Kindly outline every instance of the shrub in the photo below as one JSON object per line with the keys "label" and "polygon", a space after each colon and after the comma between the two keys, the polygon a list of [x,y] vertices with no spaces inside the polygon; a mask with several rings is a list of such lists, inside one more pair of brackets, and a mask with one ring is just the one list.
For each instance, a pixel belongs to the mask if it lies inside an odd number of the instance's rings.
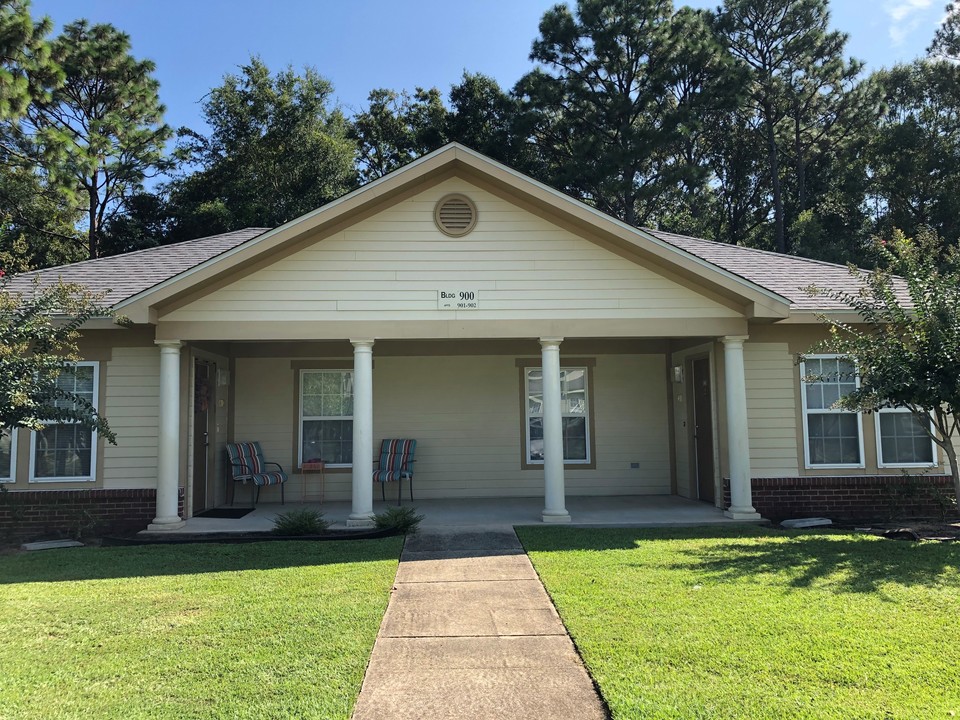
{"label": "shrub", "polygon": [[275,518],[273,532],[280,535],[299,536],[323,534],[328,530],[330,523],[323,519],[323,513],[307,508],[303,508],[282,513]]}
{"label": "shrub", "polygon": [[412,507],[389,507],[384,511],[374,516],[374,521],[377,528],[384,529],[395,529],[403,533],[416,534],[419,524],[425,516],[416,514],[416,509]]}

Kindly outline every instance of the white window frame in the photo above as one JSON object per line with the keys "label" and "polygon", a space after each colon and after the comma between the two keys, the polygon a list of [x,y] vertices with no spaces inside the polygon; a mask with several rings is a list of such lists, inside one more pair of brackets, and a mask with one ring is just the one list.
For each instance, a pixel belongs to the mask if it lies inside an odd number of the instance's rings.
{"label": "white window frame", "polygon": [[0,483],[16,483],[17,465],[17,460],[18,428],[9,428],[11,440],[10,464],[9,475],[5,476],[0,475]]}
{"label": "white window frame", "polygon": [[930,439],[932,450],[932,463],[885,463],[882,459],[881,430],[879,416],[882,414],[888,414],[911,413],[907,408],[898,407],[896,408],[885,408],[878,410],[874,421],[875,429],[877,461],[878,468],[930,468],[938,466],[938,447],[931,437]]}
{"label": "white window frame", "polygon": [[[806,362],[800,362],[800,387],[805,469],[842,469],[865,468],[865,462],[863,420],[861,412],[853,413],[849,411],[835,410],[830,408],[820,409],[809,409],[807,405],[807,395],[805,390],[808,383],[803,379],[807,376],[806,367]],[[860,463],[823,464],[811,462],[810,454],[808,418],[810,414],[855,414],[857,419]],[[819,354],[807,356],[811,360],[847,358],[840,354]],[[860,381],[854,364],[855,375],[854,379],[856,388],[860,388]]]}
{"label": "white window frame", "polygon": [[[298,438],[297,449],[298,468],[303,466],[303,431],[304,421],[343,420],[348,419],[355,422],[355,418],[353,414],[349,416],[305,416],[303,410],[304,403],[303,399],[304,375],[308,373],[319,373],[330,374],[335,373],[340,375],[347,374],[352,376],[354,371],[349,368],[338,369],[334,368],[322,368],[312,369],[306,368],[300,370],[298,394],[299,406]],[[352,463],[327,463],[326,468],[352,468]]]}
{"label": "white window frame", "polygon": [[[91,464],[89,476],[36,477],[36,459],[37,431],[31,432],[29,470],[28,483],[57,483],[74,482],[95,483],[97,479],[97,470],[99,451],[97,428],[91,428]],[[99,410],[100,363],[95,361],[81,361],[70,363],[75,367],[93,367],[93,382],[92,399],[94,408]],[[76,424],[74,423],[64,422],[59,424]]]}
{"label": "white window frame", "polygon": [[[592,464],[591,447],[591,424],[590,367],[574,365],[568,366],[562,365],[560,371],[584,370],[584,399],[586,412],[582,414],[568,413],[561,413],[561,417],[584,418],[585,425],[586,459],[563,459],[564,465],[588,465]],[[544,418],[542,412],[538,414],[530,414],[530,399],[529,382],[531,371],[542,371],[541,366],[529,366],[524,368],[524,411],[525,463],[532,466],[543,465],[545,461],[531,459],[530,419],[534,417]]]}

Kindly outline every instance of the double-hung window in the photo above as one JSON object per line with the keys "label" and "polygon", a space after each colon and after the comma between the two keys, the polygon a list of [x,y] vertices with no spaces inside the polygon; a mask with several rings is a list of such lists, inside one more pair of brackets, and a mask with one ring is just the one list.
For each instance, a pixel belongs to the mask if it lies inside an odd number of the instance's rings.
{"label": "double-hung window", "polygon": [[[97,435],[95,430],[70,421],[47,424],[44,430],[32,433],[30,482],[91,482],[95,480]],[[57,380],[59,388],[88,402],[96,409],[98,404],[99,386],[99,364],[95,362],[79,362],[74,364],[72,371],[61,373]],[[57,400],[57,407],[70,407],[70,400]]]}
{"label": "double-hung window", "polygon": [[854,364],[849,360],[835,356],[809,356],[801,365],[803,422],[806,467],[811,468],[851,468],[864,466],[862,432],[862,419],[860,413],[837,409],[832,406],[841,398],[859,387]]}
{"label": "double-hung window", "polygon": [[913,413],[904,408],[890,408],[881,410],[875,414],[878,454],[878,466],[883,467],[928,467],[936,464],[935,446],[930,435]]}
{"label": "double-hung window", "polygon": [[300,417],[299,462],[323,460],[330,466],[346,467],[352,465],[353,419],[353,372],[348,370],[300,370]]}
{"label": "double-hung window", "polygon": [[0,431],[0,483],[14,482],[16,469],[16,430],[9,428],[2,428]]}
{"label": "double-hung window", "polygon": [[[588,367],[562,367],[560,373],[562,429],[564,462],[571,464],[587,464],[591,463],[590,450],[589,396]],[[540,367],[526,367],[524,375],[526,423],[526,444],[527,464],[542,464],[544,457],[543,430],[543,375]]]}

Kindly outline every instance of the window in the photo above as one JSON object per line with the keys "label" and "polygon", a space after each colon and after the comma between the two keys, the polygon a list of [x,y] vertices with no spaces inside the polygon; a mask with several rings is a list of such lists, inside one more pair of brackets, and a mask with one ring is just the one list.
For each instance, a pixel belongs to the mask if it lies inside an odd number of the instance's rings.
{"label": "window", "polygon": [[[590,464],[590,455],[588,377],[588,369],[584,367],[565,367],[560,370],[563,453],[565,463],[580,464]],[[526,447],[527,463],[538,464],[543,462],[543,382],[542,369],[528,366],[525,370]]]}
{"label": "window", "polygon": [[9,428],[0,429],[0,483],[9,482],[13,482],[15,478],[16,466],[16,430]]}
{"label": "window", "polygon": [[350,466],[352,462],[353,420],[353,372],[344,370],[302,370],[300,377],[300,419],[299,462],[322,459],[330,466]]}
{"label": "window", "polygon": [[[95,431],[72,422],[63,422],[55,424],[48,424],[44,430],[32,433],[30,482],[94,481],[97,435]],[[75,363],[73,372],[63,372],[56,381],[60,388],[85,400],[96,408],[98,403],[99,385],[99,365],[92,362]],[[59,400],[57,406],[67,406],[69,401]]]}
{"label": "window", "polygon": [[[860,414],[832,408],[835,402],[858,387],[853,362],[834,356],[813,356],[801,364],[802,391],[801,396],[804,419],[805,456],[807,468],[863,467],[862,423]],[[820,376],[822,380],[811,382],[802,379],[808,376]]]}
{"label": "window", "polygon": [[882,410],[875,414],[878,452],[878,463],[880,467],[932,466],[936,464],[935,450],[933,440],[914,415],[906,408],[892,408]]}

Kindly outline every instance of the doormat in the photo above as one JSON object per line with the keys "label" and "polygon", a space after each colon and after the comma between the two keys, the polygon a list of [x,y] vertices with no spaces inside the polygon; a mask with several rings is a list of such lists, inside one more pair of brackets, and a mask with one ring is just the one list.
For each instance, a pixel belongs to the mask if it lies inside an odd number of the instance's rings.
{"label": "doormat", "polygon": [[214,508],[198,513],[193,517],[210,518],[221,518],[236,519],[241,518],[252,512],[255,508]]}

